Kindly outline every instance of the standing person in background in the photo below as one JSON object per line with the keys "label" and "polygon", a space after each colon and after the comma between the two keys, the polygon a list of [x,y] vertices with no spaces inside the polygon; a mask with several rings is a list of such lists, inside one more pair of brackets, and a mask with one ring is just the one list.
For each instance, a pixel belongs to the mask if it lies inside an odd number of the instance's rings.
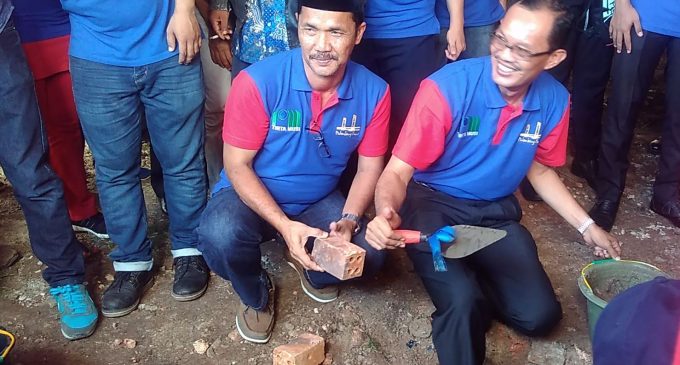
{"label": "standing person in background", "polygon": [[196,228],[206,201],[206,181],[203,151],[204,131],[203,113],[204,93],[199,59],[194,59],[199,49],[201,40],[193,0],[164,0],[152,2],[141,2],[133,0],[62,0],[62,4],[71,17],[70,65],[75,99],[84,134],[96,161],[96,177],[102,207],[111,239],[117,246],[110,254],[115,271],[114,280],[104,293],[102,300],[102,313],[108,317],[124,316],[136,308],[145,289],[152,285],[152,245],[148,237],[145,205],[138,174],[141,156],[142,114],[146,116],[150,139],[163,171],[175,276],[172,291],[173,298],[182,302],[201,297],[207,287],[209,272],[197,245]]}
{"label": "standing person in background", "polygon": [[604,97],[609,78],[614,51],[608,31],[614,8],[614,0],[592,0],[587,5],[580,20],[576,24],[577,38],[573,54],[572,83],[572,121],[570,134],[574,153],[574,157],[571,167],[571,172],[578,177],[584,178],[591,188],[596,189],[597,160],[599,149],[604,107]]}
{"label": "standing person in background", "polygon": [[[298,0],[272,0],[268,1],[250,0],[210,0],[211,7],[210,22],[211,30],[221,39],[225,41],[231,38],[231,62],[232,80],[236,77],[240,71],[252,64],[277,53],[298,47],[296,12]],[[232,36],[229,24],[230,15],[236,18]],[[220,57],[226,59],[226,53],[219,51]]]}
{"label": "standing person in background", "polygon": [[357,46],[352,56],[354,61],[363,65],[386,81],[390,86],[392,97],[389,146],[393,146],[400,131],[420,82],[440,67],[443,61],[438,51],[439,23],[435,15],[435,0],[367,0],[365,6],[367,27],[362,43]]}
{"label": "standing person in background", "polygon": [[504,16],[504,10],[502,4],[497,0],[436,0],[435,12],[441,28],[439,43],[440,54],[445,54],[447,61],[479,57],[489,55],[489,47],[491,34],[497,28],[499,20]]}
{"label": "standing person in background", "polygon": [[[566,60],[548,72],[567,88],[571,79],[572,96],[570,138],[574,152],[571,170],[573,174],[584,179],[595,190],[597,165],[604,105],[604,95],[609,79],[613,49],[608,31],[609,24],[613,13],[614,0],[560,0],[573,15],[575,20],[572,25],[566,47],[568,54]],[[542,200],[525,179],[520,186],[520,190],[525,199],[532,201]]]}
{"label": "standing person in background", "polygon": [[680,2],[676,0],[659,0],[654,2],[643,0],[616,0],[610,31],[616,51],[612,66],[612,86],[608,101],[608,112],[602,130],[596,187],[597,191],[597,200],[590,213],[594,220],[605,229],[610,230],[613,226],[625,185],[626,174],[629,166],[628,156],[634,133],[634,128],[640,108],[643,104],[655,70],[664,51],[667,55],[666,80],[666,110],[662,135],[663,143],[650,206],[651,210],[670,220],[675,226],[680,227],[680,111],[677,107],[680,103]]}
{"label": "standing person in background", "polygon": [[63,182],[66,203],[73,228],[76,232],[87,232],[99,238],[108,238],[104,217],[98,210],[96,196],[88,190],[86,173],[84,166],[84,141],[74,102],[69,68],[68,51],[70,27],[68,15],[62,8],[59,0],[15,0],[14,22],[20,37],[27,61],[35,80],[35,89],[41,114],[49,144],[49,163]]}
{"label": "standing person in background", "polygon": [[[223,152],[222,129],[224,118],[224,112],[225,102],[230,89],[231,81],[231,66],[232,59],[229,40],[217,39],[204,39],[201,45],[199,55],[201,59],[206,98],[204,106],[205,120],[205,146],[204,148],[209,190],[219,181],[219,175],[223,165]],[[197,18],[203,34],[209,37],[214,34],[207,25],[209,21],[209,0],[197,0],[196,5],[200,14]]]}
{"label": "standing person in background", "polygon": [[26,220],[31,247],[36,257],[47,266],[43,271],[43,277],[50,287],[49,292],[57,304],[61,325],[61,333],[68,339],[73,340],[89,336],[95,329],[98,317],[97,310],[84,284],[85,269],[82,248],[74,235],[65,205],[63,187],[57,176],[47,163],[47,141],[42,129],[38,105],[34,91],[34,82],[20,46],[20,42],[11,17],[13,6],[9,0],[0,0],[0,101],[0,166],[13,187],[15,196],[21,207]]}

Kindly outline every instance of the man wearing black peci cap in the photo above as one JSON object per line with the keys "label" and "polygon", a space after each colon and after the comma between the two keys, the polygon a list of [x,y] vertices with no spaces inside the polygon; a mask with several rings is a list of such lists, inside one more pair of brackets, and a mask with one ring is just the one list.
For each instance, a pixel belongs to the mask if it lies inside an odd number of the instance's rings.
{"label": "man wearing black peci cap", "polygon": [[[225,167],[203,214],[199,228],[199,246],[210,268],[222,278],[230,280],[242,303],[237,311],[236,322],[238,331],[243,338],[253,343],[266,343],[270,338],[274,323],[274,281],[261,266],[260,243],[274,237],[277,231],[286,243],[285,259],[299,274],[303,291],[316,302],[326,303],[337,299],[339,280],[322,270],[309,255],[308,237],[337,235],[366,249],[364,276],[370,276],[382,266],[386,254],[367,244],[359,219],[372,200],[376,182],[383,168],[383,156],[387,149],[390,102],[390,92],[386,83],[364,67],[349,60],[352,50],[361,40],[365,27],[361,2],[344,0],[302,0],[298,13],[298,36],[301,48],[273,55],[243,70],[235,79],[226,106],[223,138]],[[336,188],[339,178],[354,150],[359,154],[358,169],[346,200]]]}

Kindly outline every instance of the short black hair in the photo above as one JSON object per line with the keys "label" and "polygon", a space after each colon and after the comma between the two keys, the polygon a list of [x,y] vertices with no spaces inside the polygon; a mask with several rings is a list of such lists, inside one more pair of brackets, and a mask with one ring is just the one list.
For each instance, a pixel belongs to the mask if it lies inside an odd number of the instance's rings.
{"label": "short black hair", "polygon": [[307,7],[331,11],[335,11],[350,12],[356,25],[358,26],[365,21],[365,15],[364,8],[366,0],[298,0],[297,14],[300,14],[302,6]]}
{"label": "short black hair", "polygon": [[569,36],[570,30],[575,19],[575,15],[573,11],[560,0],[517,0],[512,6],[518,5],[530,10],[541,10],[546,9],[554,13],[554,20],[552,29],[549,35],[548,43],[551,51],[557,50],[565,47]]}

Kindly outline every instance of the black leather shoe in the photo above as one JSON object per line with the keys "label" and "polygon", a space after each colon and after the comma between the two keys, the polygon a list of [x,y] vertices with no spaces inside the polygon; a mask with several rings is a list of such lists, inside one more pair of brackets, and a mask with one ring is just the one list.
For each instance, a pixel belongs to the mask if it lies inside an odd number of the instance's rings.
{"label": "black leather shoe", "polygon": [[102,300],[102,314],[106,317],[120,317],[128,314],[137,308],[143,293],[153,285],[153,275],[151,271],[122,271],[115,273],[114,280],[104,293]]}
{"label": "black leather shoe", "polygon": [[594,190],[596,190],[597,174],[597,160],[580,160],[574,159],[571,166],[571,172],[576,176],[585,179],[588,185]]}
{"label": "black leather shoe", "polygon": [[535,202],[539,202],[543,201],[542,199],[534,189],[530,182],[525,178],[520,184],[519,188],[521,193],[525,200]]}
{"label": "black leather shoe", "polygon": [[209,270],[205,261],[201,255],[191,256],[178,257],[174,259],[175,274],[172,292],[172,297],[179,301],[189,301],[194,300],[203,295],[207,288],[209,276]]}
{"label": "black leather shoe", "polygon": [[680,227],[680,201],[676,200],[672,200],[668,201],[660,200],[653,198],[650,205],[650,209],[660,215],[666,218],[672,222],[676,227]]}
{"label": "black leather shoe", "polygon": [[611,231],[615,221],[619,205],[619,201],[607,200],[598,200],[589,212],[590,217],[594,220],[596,224],[608,232]]}

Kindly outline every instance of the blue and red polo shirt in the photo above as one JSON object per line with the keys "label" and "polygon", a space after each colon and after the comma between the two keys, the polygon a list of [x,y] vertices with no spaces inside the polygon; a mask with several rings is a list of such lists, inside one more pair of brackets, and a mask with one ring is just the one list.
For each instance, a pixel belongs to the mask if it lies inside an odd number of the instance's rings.
{"label": "blue and red polo shirt", "polygon": [[[297,49],[271,56],[247,68],[235,78],[225,106],[223,134],[224,142],[238,148],[258,151],[253,163],[254,170],[274,199],[286,214],[297,215],[335,190],[341,175],[351,155],[356,149],[361,156],[375,157],[384,155],[387,150],[388,127],[390,114],[390,92],[387,83],[360,65],[353,62],[348,63],[342,81],[334,95],[322,106],[321,95],[312,89],[305,74],[301,50]],[[219,183],[213,188],[213,194],[232,185],[223,169]]]}
{"label": "blue and red polo shirt", "polygon": [[550,75],[544,72],[532,83],[520,107],[514,107],[506,103],[492,77],[490,56],[449,63],[422,82],[394,149],[393,154],[416,169],[414,180],[455,197],[467,199],[493,201],[512,194],[526,174],[533,160],[548,166],[556,167],[565,164],[569,116],[569,95],[566,89]]}
{"label": "blue and red polo shirt", "polygon": [[392,39],[431,35],[440,33],[439,23],[435,15],[435,0],[367,0],[365,7],[365,15],[367,26],[364,36],[367,39]]}

